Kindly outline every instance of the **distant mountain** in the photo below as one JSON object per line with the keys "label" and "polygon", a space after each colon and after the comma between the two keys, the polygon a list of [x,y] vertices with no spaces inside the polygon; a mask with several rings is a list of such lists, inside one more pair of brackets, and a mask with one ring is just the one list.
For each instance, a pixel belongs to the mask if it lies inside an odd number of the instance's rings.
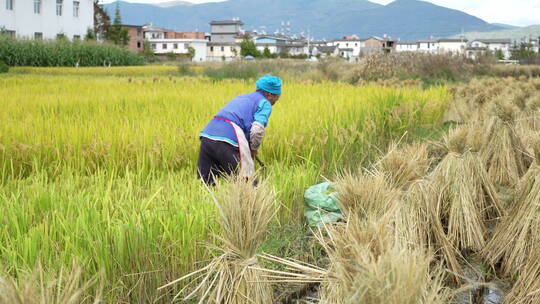
{"label": "distant mountain", "polygon": [[[398,0],[385,6],[373,3],[365,0],[229,0],[224,2],[197,4],[179,3],[164,7],[155,5],[119,2],[123,23],[128,24],[143,24],[148,23],[178,31],[210,31],[209,22],[213,20],[222,20],[238,17],[246,24],[244,28],[250,30],[263,28],[269,33],[288,26],[293,33],[297,33],[310,31],[311,35],[320,39],[329,39],[354,34],[363,37],[386,34],[395,39],[412,40],[430,37],[446,37],[465,31],[494,31],[503,29],[460,11],[449,9],[427,2],[415,0]],[[117,3],[112,3],[103,6],[112,16]]]}
{"label": "distant mountain", "polygon": [[500,27],[504,29],[517,29],[521,28],[520,26],[508,25],[509,24],[495,23],[490,23],[493,25]]}
{"label": "distant mountain", "polygon": [[[505,30],[490,32],[468,32],[463,35],[468,39],[490,39],[509,38],[513,40],[519,41],[522,39],[526,39],[530,38],[537,39],[540,37],[540,25],[535,25],[511,30]],[[454,38],[458,38],[462,35],[455,35]]]}

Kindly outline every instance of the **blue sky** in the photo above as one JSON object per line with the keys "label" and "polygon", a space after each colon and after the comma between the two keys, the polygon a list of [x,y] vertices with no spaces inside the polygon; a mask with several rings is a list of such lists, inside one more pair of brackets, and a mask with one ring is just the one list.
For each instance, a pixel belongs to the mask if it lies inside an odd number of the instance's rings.
{"label": "blue sky", "polygon": [[[481,18],[489,22],[496,23],[503,23],[515,25],[524,26],[536,24],[540,24],[540,0],[427,0],[430,2],[439,5],[463,11],[470,14]],[[153,3],[167,2],[172,0],[123,0],[128,2]],[[186,0],[193,3],[215,2],[220,0]],[[381,4],[388,4],[394,0],[369,0]],[[104,0],[105,3],[114,2],[114,0]]]}

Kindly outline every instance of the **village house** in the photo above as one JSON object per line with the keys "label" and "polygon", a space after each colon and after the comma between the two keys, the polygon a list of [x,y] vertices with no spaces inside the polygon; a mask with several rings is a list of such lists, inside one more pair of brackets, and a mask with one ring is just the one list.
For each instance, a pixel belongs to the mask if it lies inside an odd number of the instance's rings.
{"label": "village house", "polygon": [[213,21],[210,23],[211,29],[210,40],[207,45],[207,61],[229,61],[239,57],[240,53],[240,47],[239,45],[245,32],[242,30],[243,22],[239,20],[235,19],[234,20],[222,21]]}
{"label": "village house", "polygon": [[0,29],[8,35],[20,38],[47,39],[55,39],[60,37],[64,37],[71,40],[78,40],[83,39],[88,29],[93,29],[94,25],[94,8],[93,4],[94,0],[78,0],[74,1],[70,0],[3,0],[4,3],[0,6]]}
{"label": "village house", "polygon": [[399,41],[397,42],[396,43],[396,52],[414,52],[418,51],[418,42],[413,42]]}
{"label": "village house", "polygon": [[365,54],[369,54],[379,52],[389,53],[395,50],[395,41],[388,37],[381,38],[376,36],[371,37],[364,40],[365,46],[362,51]]}
{"label": "village house", "polygon": [[346,36],[336,40],[332,41],[332,45],[337,47],[338,49],[339,56],[351,60],[351,61],[356,60],[362,55],[362,49],[366,47],[365,44],[366,40],[360,40],[357,36],[354,35],[350,36]]}
{"label": "village house", "polygon": [[330,57],[335,57],[339,56],[339,50],[337,46],[329,45],[328,44],[328,43],[324,41],[319,41],[321,42],[316,42],[311,45],[309,49],[309,52],[310,56],[315,56],[323,58]]}
{"label": "village house", "polygon": [[293,39],[289,37],[274,35],[263,35],[258,37],[254,38],[254,42],[258,50],[263,52],[266,47],[273,54],[286,53],[290,55],[297,55],[308,54],[308,47],[307,40],[301,39]]}
{"label": "village house", "polygon": [[502,52],[503,58],[508,60],[511,56],[511,39],[476,39],[469,42],[466,49],[468,57],[473,58],[477,58],[479,55],[484,54],[489,51],[493,54],[498,52]]}
{"label": "village house", "polygon": [[428,53],[436,53],[438,52],[439,44],[437,40],[435,39],[426,39],[424,40],[419,40],[418,43],[418,50],[419,52]]}
{"label": "village house", "polygon": [[150,44],[152,50],[156,55],[179,54],[188,55],[191,48],[195,51],[192,60],[198,62],[207,60],[207,46],[208,42],[205,38],[205,34],[202,32],[177,32],[158,28],[154,28],[151,26],[143,26],[144,37]]}
{"label": "village house", "polygon": [[438,42],[438,52],[441,53],[460,54],[464,54],[467,47],[467,44],[468,40],[466,39],[440,39],[436,42]]}

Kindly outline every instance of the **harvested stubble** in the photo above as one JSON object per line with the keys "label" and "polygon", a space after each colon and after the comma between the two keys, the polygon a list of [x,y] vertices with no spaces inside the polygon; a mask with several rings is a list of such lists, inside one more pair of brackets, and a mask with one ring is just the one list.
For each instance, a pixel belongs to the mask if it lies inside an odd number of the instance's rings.
{"label": "harvested stubble", "polygon": [[412,183],[424,177],[429,169],[430,163],[428,152],[428,148],[426,144],[413,144],[400,149],[397,144],[391,145],[388,153],[375,164],[375,169],[387,175],[389,182],[397,187],[405,189]]}
{"label": "harvested stubble", "polygon": [[536,161],[518,184],[509,214],[503,218],[501,222],[497,227],[493,237],[483,252],[489,261],[494,264],[500,261],[502,273],[508,276],[520,273],[525,266],[526,262],[535,261],[532,263],[539,263],[538,260],[531,259],[535,252],[540,252],[540,140],[537,139],[537,143],[535,151],[536,155]]}
{"label": "harvested stubble", "polygon": [[[240,178],[230,178],[230,185],[223,185],[214,198],[219,214],[217,221],[221,230],[215,234],[222,246],[211,245],[208,247],[222,253],[206,266],[172,282],[160,288],[162,289],[189,278],[195,278],[199,283],[183,300],[198,298],[199,303],[233,304],[252,303],[273,303],[273,294],[271,286],[264,282],[265,272],[258,267],[256,251],[261,243],[269,223],[276,212],[274,193],[264,181],[256,187],[253,186],[253,181]],[[189,283],[177,296],[181,295],[183,291],[193,286]]]}
{"label": "harvested stubble", "polygon": [[349,172],[343,174],[337,178],[334,188],[338,194],[337,197],[342,211],[349,217],[356,216],[360,218],[364,218],[372,216],[381,216],[397,206],[397,202],[399,198],[400,191],[388,183],[384,174],[377,172],[360,172],[356,174]]}
{"label": "harvested stubble", "polygon": [[491,118],[485,132],[485,137],[481,155],[489,176],[494,183],[504,186],[510,187],[516,184],[525,173],[530,165],[531,160],[527,153],[526,148],[517,134],[515,128],[515,121],[518,110],[511,104],[506,103],[504,104],[496,104],[494,107],[495,116]]}
{"label": "harvested stubble", "polygon": [[431,254],[422,249],[411,249],[397,241],[393,237],[394,233],[391,221],[391,216],[387,215],[381,218],[366,220],[352,218],[345,224],[336,226],[328,229],[328,237],[322,240],[331,262],[327,280],[322,285],[320,295],[322,303],[412,303],[446,303],[449,296],[442,283],[442,270],[438,264],[430,271],[430,265],[433,259]]}
{"label": "harvested stubble", "polygon": [[434,170],[430,176],[431,186],[435,191],[431,193],[429,206],[438,208],[436,216],[440,221],[445,230],[439,232],[447,231],[446,236],[452,245],[459,250],[468,249],[479,251],[484,248],[486,241],[486,232],[485,222],[499,217],[503,212],[496,192],[479,157],[474,153],[469,151],[466,141],[468,134],[468,127],[461,127],[451,131],[445,140],[449,153]]}

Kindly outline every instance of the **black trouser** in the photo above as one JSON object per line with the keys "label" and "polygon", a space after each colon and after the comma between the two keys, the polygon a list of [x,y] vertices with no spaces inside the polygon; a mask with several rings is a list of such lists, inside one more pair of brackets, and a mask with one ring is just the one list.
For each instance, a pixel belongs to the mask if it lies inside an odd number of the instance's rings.
{"label": "black trouser", "polygon": [[207,185],[215,185],[215,178],[221,175],[230,175],[236,172],[239,165],[239,161],[240,156],[239,152],[239,148],[225,142],[212,140],[205,137],[200,138],[201,143],[198,161],[198,175]]}

